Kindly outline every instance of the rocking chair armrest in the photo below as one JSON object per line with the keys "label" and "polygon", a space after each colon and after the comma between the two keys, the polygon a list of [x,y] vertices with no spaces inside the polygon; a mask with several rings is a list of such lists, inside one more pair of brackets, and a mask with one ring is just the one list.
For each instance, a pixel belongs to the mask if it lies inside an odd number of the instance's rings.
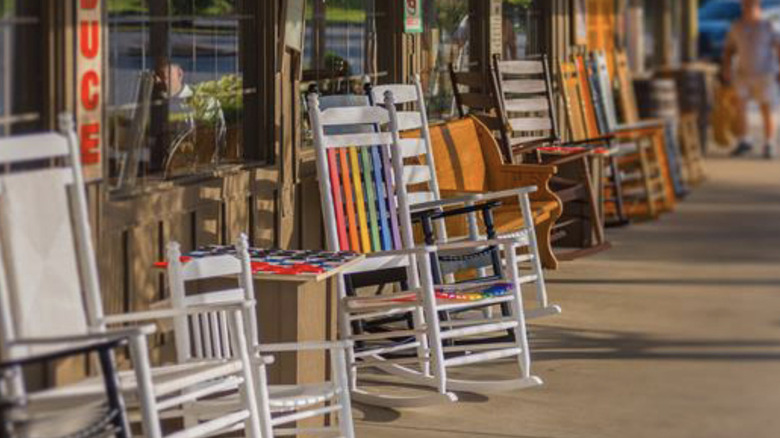
{"label": "rocking chair armrest", "polygon": [[[438,220],[454,216],[459,216],[472,215],[479,212],[485,213],[501,206],[501,201],[491,201],[483,203],[468,205],[458,208],[445,210],[439,209],[431,209],[422,211],[418,211],[412,214],[412,221],[416,223],[434,220]],[[468,203],[472,203],[471,201],[467,201]]]}
{"label": "rocking chair armrest", "polygon": [[554,160],[549,163],[558,166],[569,163],[579,161],[589,156],[593,155],[593,151],[587,150],[589,151],[585,151],[574,153],[568,154],[560,158]]}
{"label": "rocking chair armrest", "polygon": [[626,126],[620,126],[613,131],[613,134],[617,140],[635,140],[647,138],[656,135],[656,129],[652,128],[634,128]]}
{"label": "rocking chair armrest", "polygon": [[468,199],[468,202],[480,202],[491,201],[500,199],[532,194],[538,190],[536,186],[523,186],[525,187],[520,187],[492,192],[473,192],[463,191],[443,190],[442,192],[448,195],[460,196],[464,199]]}
{"label": "rocking chair armrest", "polygon": [[255,349],[256,354],[267,353],[292,352],[301,351],[307,351],[330,350],[351,348],[353,345],[353,341],[345,340],[341,341],[310,341],[291,343],[281,343],[265,344],[257,346]]}
{"label": "rocking chair armrest", "polygon": [[591,146],[595,147],[599,144],[607,143],[615,139],[615,136],[612,134],[607,134],[585,139],[577,140],[572,140],[564,142],[560,145],[565,147],[580,146],[586,147]]}
{"label": "rocking chair armrest", "polygon": [[526,153],[533,152],[540,147],[553,143],[556,141],[554,138],[544,138],[520,143],[512,146],[512,155],[521,155]]}
{"label": "rocking chair armrest", "polygon": [[504,237],[492,239],[476,240],[462,240],[455,242],[450,242],[437,244],[429,248],[438,251],[457,250],[464,249],[479,248],[489,246],[503,246],[507,248],[511,248],[523,243],[522,237],[518,236],[519,237]]}
{"label": "rocking chair armrest", "polygon": [[634,130],[655,129],[662,128],[666,126],[667,121],[658,117],[653,119],[644,119],[637,122],[631,123],[622,124],[618,126],[618,129],[623,130],[623,129]]}
{"label": "rocking chair armrest", "polygon": [[271,355],[266,355],[258,353],[256,353],[255,357],[251,358],[252,363],[259,365],[269,366],[274,364],[275,362],[275,357]]}
{"label": "rocking chair armrest", "polygon": [[108,315],[103,318],[102,322],[106,324],[113,324],[132,323],[165,319],[171,319],[177,317],[224,310],[241,310],[249,308],[254,305],[254,300],[240,299],[242,300],[228,301],[206,305],[197,305],[188,307],[184,309],[164,309],[134,312],[133,313]]}
{"label": "rocking chair armrest", "polygon": [[[469,192],[462,192],[442,190],[443,193],[453,194],[452,197],[448,196],[447,198],[435,201],[431,201],[415,204],[410,206],[411,214],[435,210],[441,208],[462,205],[472,202],[474,203],[473,194]],[[464,196],[457,196],[457,193],[464,193]]]}
{"label": "rocking chair armrest", "polygon": [[116,329],[108,330],[104,332],[76,335],[54,336],[42,338],[27,338],[17,339],[12,342],[13,345],[40,345],[84,343],[94,344],[104,342],[108,342],[123,341],[129,338],[149,335],[155,332],[156,328],[152,325],[139,326],[139,327]]}
{"label": "rocking chair armrest", "polygon": [[126,344],[128,338],[122,337],[105,339],[76,346],[70,346],[46,353],[30,355],[20,358],[11,359],[0,362],[0,370],[15,367],[53,361],[97,351],[114,349]]}

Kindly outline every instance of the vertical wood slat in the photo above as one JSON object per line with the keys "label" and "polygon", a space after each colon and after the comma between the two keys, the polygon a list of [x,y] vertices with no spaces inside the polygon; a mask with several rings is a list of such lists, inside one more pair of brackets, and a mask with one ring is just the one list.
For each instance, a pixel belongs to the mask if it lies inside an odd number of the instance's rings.
{"label": "vertical wood slat", "polygon": [[213,345],[213,357],[217,358],[221,358],[223,357],[222,353],[223,343],[222,344],[220,325],[217,312],[210,312],[208,315],[211,334]]}
{"label": "vertical wood slat", "polygon": [[191,337],[194,351],[193,354],[194,357],[200,359],[204,358],[203,337],[201,330],[200,315],[193,315],[188,319],[192,327],[192,335]]}
{"label": "vertical wood slat", "polygon": [[366,201],[361,178],[360,166],[358,164],[358,152],[357,148],[353,147],[348,150],[351,165],[352,179],[355,190],[356,205],[360,230],[361,245],[364,253],[371,253],[371,244],[369,236],[369,230],[367,222]]}
{"label": "vertical wood slat", "polygon": [[219,328],[220,332],[220,336],[222,340],[222,357],[228,358],[232,358],[231,343],[231,339],[229,334],[228,323],[227,318],[228,316],[226,311],[221,311],[218,316],[220,323]]}
{"label": "vertical wood slat", "polygon": [[374,180],[376,188],[377,203],[379,207],[379,225],[382,236],[382,250],[389,250],[393,248],[391,233],[389,223],[387,204],[387,195],[386,186],[384,182],[384,175],[382,171],[382,152],[379,146],[371,147],[374,175]]}
{"label": "vertical wood slat", "polygon": [[371,156],[371,152],[365,148],[361,152],[362,164],[365,181],[369,220],[371,235],[372,251],[381,251],[381,244],[379,234],[379,224],[377,214],[377,198],[375,194],[375,187],[372,175]]}
{"label": "vertical wood slat", "polygon": [[341,186],[343,192],[345,203],[350,245],[350,250],[361,253],[359,240],[358,236],[357,221],[353,195],[353,189],[350,177],[349,167],[347,163],[347,149],[342,149],[337,152],[340,159],[339,164],[340,164],[342,177]]}
{"label": "vertical wood slat", "polygon": [[207,314],[199,314],[198,317],[201,328],[201,337],[203,344],[203,356],[206,358],[211,358],[214,354],[212,346],[211,332],[210,328],[209,319]]}
{"label": "vertical wood slat", "polygon": [[390,217],[390,221],[392,230],[393,245],[394,245],[392,249],[402,249],[402,245],[398,220],[398,208],[394,193],[394,183],[402,183],[399,181],[393,181],[392,170],[392,166],[390,160],[389,148],[385,146],[381,148],[382,160],[382,164],[384,168],[384,173],[388,205],[388,213]]}
{"label": "vertical wood slat", "polygon": [[333,193],[334,207],[336,218],[336,222],[338,233],[340,249],[343,250],[350,248],[346,225],[346,220],[344,214],[344,207],[342,194],[340,186],[341,186],[338,173],[337,154],[337,150],[333,149],[328,151],[328,156],[331,184],[331,189]]}

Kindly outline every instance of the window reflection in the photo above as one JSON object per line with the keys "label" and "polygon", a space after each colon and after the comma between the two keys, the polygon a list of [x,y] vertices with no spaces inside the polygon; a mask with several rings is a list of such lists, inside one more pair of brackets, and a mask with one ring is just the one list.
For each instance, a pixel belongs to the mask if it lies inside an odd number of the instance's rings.
{"label": "window reflection", "polygon": [[532,9],[532,0],[504,0],[503,5],[503,20],[502,33],[503,59],[511,60],[520,59],[526,57],[528,53],[528,42],[529,28],[531,23]]}
{"label": "window reflection", "polygon": [[244,99],[256,96],[256,90],[244,86],[243,72],[246,61],[241,50],[241,30],[255,27],[254,16],[241,14],[238,0],[109,0],[109,67],[112,86],[108,114],[111,130],[110,149],[112,183],[119,189],[131,189],[139,184],[198,174],[221,165],[243,162],[244,154]]}
{"label": "window reflection", "polygon": [[41,2],[32,2],[28,0],[0,0],[0,136],[38,131],[43,129],[43,107],[46,79],[45,56],[29,56],[30,53],[46,53],[44,41],[41,35]]}
{"label": "window reflection", "polygon": [[328,94],[361,92],[364,78],[368,76],[375,81],[382,74],[377,71],[376,26],[378,16],[374,0],[306,0],[306,23],[303,60],[305,85],[316,84],[321,92]]}
{"label": "window reflection", "polygon": [[424,0],[424,12],[425,30],[423,36],[423,50],[424,54],[421,75],[426,95],[429,117],[432,121],[446,119],[453,117],[455,113],[453,93],[447,67],[452,63],[456,70],[461,71],[470,69],[469,48],[470,34],[468,1],[458,0]]}

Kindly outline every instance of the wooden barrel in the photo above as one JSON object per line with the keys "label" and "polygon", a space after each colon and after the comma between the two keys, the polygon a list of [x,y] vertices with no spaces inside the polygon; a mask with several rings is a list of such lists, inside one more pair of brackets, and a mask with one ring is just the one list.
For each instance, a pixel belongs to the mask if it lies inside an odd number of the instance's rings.
{"label": "wooden barrel", "polygon": [[714,105],[712,91],[708,82],[708,69],[693,64],[674,69],[670,69],[657,72],[656,77],[664,78],[674,80],[676,84],[678,97],[678,103],[680,111],[685,114],[695,113],[698,117],[698,125],[700,134],[701,144],[706,146],[708,137],[709,123]]}
{"label": "wooden barrel", "polygon": [[635,90],[641,118],[645,119],[662,118],[678,118],[679,112],[677,86],[674,80],[659,78],[641,78],[634,81]]}

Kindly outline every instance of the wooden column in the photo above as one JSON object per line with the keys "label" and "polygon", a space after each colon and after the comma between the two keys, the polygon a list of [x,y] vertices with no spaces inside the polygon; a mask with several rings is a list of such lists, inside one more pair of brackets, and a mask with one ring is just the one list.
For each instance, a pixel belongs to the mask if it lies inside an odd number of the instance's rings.
{"label": "wooden column", "polygon": [[699,35],[698,22],[698,0],[683,0],[682,9],[682,32],[683,36],[682,41],[683,45],[682,50],[682,62],[694,62],[698,57],[698,39]]}
{"label": "wooden column", "polygon": [[404,19],[403,2],[395,0],[376,0],[375,6],[378,16],[377,20],[379,30],[377,34],[378,66],[379,72],[386,72],[386,76],[379,79],[378,83],[398,83],[408,81],[410,73],[419,73],[419,68],[414,68],[414,56],[419,53],[419,36],[407,35],[403,33]]}
{"label": "wooden column", "polygon": [[644,28],[644,10],[642,0],[630,0],[628,6],[628,14],[626,26],[627,35],[626,39],[627,51],[629,58],[630,67],[633,72],[640,73],[644,71],[645,67]]}
{"label": "wooden column", "polygon": [[658,8],[653,8],[652,11],[645,11],[654,14],[654,18],[653,22],[654,26],[653,32],[654,36],[654,67],[661,67],[668,66],[672,63],[673,49],[673,15],[674,0],[658,0]]}

